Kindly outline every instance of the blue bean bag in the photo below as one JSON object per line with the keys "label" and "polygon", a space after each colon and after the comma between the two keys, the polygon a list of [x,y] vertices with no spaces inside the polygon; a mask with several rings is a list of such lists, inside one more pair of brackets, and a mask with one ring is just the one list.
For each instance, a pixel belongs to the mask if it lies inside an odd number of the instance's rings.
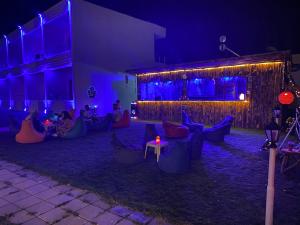
{"label": "blue bean bag", "polygon": [[190,118],[185,111],[182,111],[182,124],[189,128],[190,131],[193,132],[198,129],[202,131],[204,127],[203,124],[193,122]]}
{"label": "blue bean bag", "polygon": [[187,171],[190,167],[190,153],[188,149],[189,142],[187,137],[186,139],[178,140],[174,140],[169,142],[169,144],[168,148],[164,151],[162,151],[158,162],[158,165],[161,170],[167,173],[183,173]]}
{"label": "blue bean bag", "polygon": [[188,148],[191,160],[199,160],[201,157],[203,145],[203,138],[204,140],[203,131],[199,129],[197,130],[195,130],[189,137],[189,143]]}
{"label": "blue bean bag", "polygon": [[82,117],[80,117],[76,119],[74,126],[70,131],[65,134],[65,136],[63,136],[63,138],[70,139],[78,138],[86,135],[87,131],[87,128],[84,121]]}

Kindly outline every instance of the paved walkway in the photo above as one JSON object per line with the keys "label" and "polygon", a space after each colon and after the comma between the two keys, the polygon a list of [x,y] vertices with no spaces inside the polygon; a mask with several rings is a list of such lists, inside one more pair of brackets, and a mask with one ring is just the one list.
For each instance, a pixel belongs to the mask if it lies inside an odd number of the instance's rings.
{"label": "paved walkway", "polygon": [[133,211],[125,207],[118,205],[112,205],[104,201],[99,195],[67,185],[62,185],[51,179],[29,170],[24,169],[20,166],[0,160],[0,216],[5,216],[11,223],[26,225],[47,225],[51,224],[60,225],[127,225],[139,224],[156,225],[168,225],[161,219],[147,216],[139,212]]}

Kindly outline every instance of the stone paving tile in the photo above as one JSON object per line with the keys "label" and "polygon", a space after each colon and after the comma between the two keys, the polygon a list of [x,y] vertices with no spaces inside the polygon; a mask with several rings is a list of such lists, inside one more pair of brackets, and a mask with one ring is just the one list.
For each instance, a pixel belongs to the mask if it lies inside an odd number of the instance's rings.
{"label": "stone paving tile", "polygon": [[25,189],[38,184],[38,182],[28,179],[25,181],[14,185],[14,186],[20,189]]}
{"label": "stone paving tile", "polygon": [[84,201],[85,202],[89,203],[93,203],[102,199],[97,195],[93,193],[90,192],[80,197],[80,199]]}
{"label": "stone paving tile", "polygon": [[81,196],[85,194],[86,194],[87,191],[76,188],[72,188],[70,191],[66,192],[66,194],[72,196],[76,198]]}
{"label": "stone paving tile", "polygon": [[11,187],[6,187],[5,189],[1,189],[0,192],[0,198],[9,194],[12,193],[19,191],[20,190],[14,187],[9,186]]}
{"label": "stone paving tile", "polygon": [[43,214],[39,215],[39,219],[40,218],[46,222],[51,224],[57,221],[59,221],[64,218],[68,216],[66,212],[63,209],[59,208],[55,208]]}
{"label": "stone paving tile", "polygon": [[2,180],[2,181],[14,179],[19,177],[19,176],[13,173],[9,172],[5,174],[0,176],[0,180]]}
{"label": "stone paving tile", "polygon": [[24,210],[23,210],[21,211],[20,211],[16,213],[12,216],[9,219],[10,222],[17,224],[21,224],[27,222],[29,220],[33,219],[34,217],[35,216],[31,214]]}
{"label": "stone paving tile", "polygon": [[10,179],[10,181],[12,184],[13,185],[21,183],[26,181],[27,179],[23,177],[17,176],[19,177],[13,178],[15,179]]}
{"label": "stone paving tile", "polygon": [[135,223],[133,223],[133,222],[129,220],[124,219],[122,220],[121,221],[116,224],[118,225],[135,225]]}
{"label": "stone paving tile", "polygon": [[45,225],[49,224],[62,225],[93,225],[97,224],[104,225],[132,225],[136,224],[161,225],[170,225],[163,220],[146,216],[138,212],[134,212],[127,208],[119,205],[113,207],[108,203],[101,199],[99,195],[67,185],[62,185],[48,177],[42,176],[37,173],[7,162],[0,160],[0,216],[10,215],[10,221],[18,224],[28,220],[21,225]]}
{"label": "stone paving tile", "polygon": [[5,170],[6,169],[10,171],[15,172],[19,170],[22,170],[24,168],[20,166],[15,164],[6,164],[5,166]]}
{"label": "stone paving tile", "polygon": [[70,201],[74,199],[74,197],[69,196],[65,194],[61,194],[59,195],[58,195],[54,197],[47,199],[47,203],[48,202],[56,206],[58,206]]}
{"label": "stone paving tile", "polygon": [[128,209],[128,208],[118,205],[119,206],[116,206],[110,209],[111,212],[119,216],[124,217],[125,217],[133,213],[133,211]]}
{"label": "stone paving tile", "polygon": [[64,193],[69,191],[73,188],[72,187],[65,185],[60,185],[53,187],[53,190],[57,191],[61,193]]}
{"label": "stone paving tile", "polygon": [[56,196],[59,195],[59,192],[52,189],[47,189],[47,190],[36,194],[34,195],[41,199],[46,200],[48,199]]}
{"label": "stone paving tile", "polygon": [[59,186],[59,183],[53,180],[49,179],[49,181],[47,181],[43,182],[43,185],[48,186],[50,188],[52,188],[56,186]]}
{"label": "stone paving tile", "polygon": [[7,182],[3,181],[0,181],[0,189],[1,189],[7,186],[8,185]]}
{"label": "stone paving tile", "polygon": [[0,208],[0,216],[4,216],[15,213],[21,210],[21,209],[16,206],[16,205],[9,203],[5,205]]}
{"label": "stone paving tile", "polygon": [[0,198],[0,207],[1,207],[9,203],[9,202],[5,200]]}
{"label": "stone paving tile", "polygon": [[88,204],[78,199],[75,199],[62,206],[62,208],[67,209],[65,210],[70,210],[75,212],[87,206]]}
{"label": "stone paving tile", "polygon": [[107,203],[102,200],[99,200],[95,202],[91,204],[91,205],[102,208],[104,210],[106,210],[112,207],[111,205]]}
{"label": "stone paving tile", "polygon": [[101,213],[103,212],[103,210],[97,207],[90,205],[87,206],[83,208],[78,211],[79,216],[85,219],[90,220],[91,220],[96,217]]}
{"label": "stone paving tile", "polygon": [[54,224],[56,225],[83,225],[87,223],[87,221],[79,217],[71,216],[68,217],[63,219],[57,223]]}
{"label": "stone paving tile", "polygon": [[1,197],[4,199],[12,203],[22,200],[30,196],[31,196],[31,195],[24,191],[21,190],[14,193],[10,194],[9,194],[5,196]]}
{"label": "stone paving tile", "polygon": [[128,218],[138,223],[142,224],[146,224],[153,218],[151,217],[145,216],[145,215],[139,212],[135,212],[128,217]]}
{"label": "stone paving tile", "polygon": [[23,224],[21,225],[47,225],[47,223],[41,219],[39,218],[35,218],[31,220],[30,220]]}
{"label": "stone paving tile", "polygon": [[14,202],[14,204],[15,204],[19,207],[23,209],[25,209],[36,204],[40,203],[42,200],[34,196],[30,196],[30,197],[24,199],[20,201]]}
{"label": "stone paving tile", "polygon": [[98,224],[103,225],[101,224],[109,225],[113,225],[117,224],[121,219],[122,221],[122,218],[109,212],[105,212],[94,219],[92,221],[97,223]]}
{"label": "stone paving tile", "polygon": [[39,185],[32,186],[28,188],[27,187],[25,191],[31,194],[35,194],[45,191],[49,189],[48,187],[42,184],[37,184]]}
{"label": "stone paving tile", "polygon": [[47,212],[55,208],[56,207],[52,204],[48,203],[44,201],[43,201],[30,207],[25,210],[31,213],[36,215],[37,216]]}

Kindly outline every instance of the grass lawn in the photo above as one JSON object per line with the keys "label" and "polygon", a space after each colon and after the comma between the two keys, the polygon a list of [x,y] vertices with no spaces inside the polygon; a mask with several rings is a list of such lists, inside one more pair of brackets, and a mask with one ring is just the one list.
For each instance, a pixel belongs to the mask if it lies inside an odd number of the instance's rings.
{"label": "grass lawn", "polygon": [[[191,170],[187,173],[175,175],[163,173],[159,170],[154,156],[143,159],[143,151],[141,145],[144,133],[144,122],[133,122],[130,128],[122,129],[111,132],[92,134],[80,139],[72,140],[50,140],[43,143],[31,145],[23,145],[15,143],[13,138],[1,133],[0,142],[0,158],[17,163],[31,169],[50,176],[60,181],[95,191],[105,196],[108,200],[120,202],[132,208],[154,215],[161,215],[176,224],[231,225],[264,224],[264,214],[268,164],[268,153],[258,151],[265,138],[262,131],[233,129],[232,134],[226,137],[224,143],[219,145],[205,142],[203,148],[202,160],[192,162]],[[278,158],[276,175],[275,224],[285,225],[300,224],[300,169],[287,175],[279,174],[280,162]],[[114,135],[126,145],[126,149],[116,148],[112,141]],[[163,134],[161,125],[157,125],[161,134]]]}

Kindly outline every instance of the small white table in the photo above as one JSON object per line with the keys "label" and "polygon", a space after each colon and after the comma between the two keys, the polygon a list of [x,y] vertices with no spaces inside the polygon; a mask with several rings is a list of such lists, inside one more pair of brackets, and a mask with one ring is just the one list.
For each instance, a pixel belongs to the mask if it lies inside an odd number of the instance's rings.
{"label": "small white table", "polygon": [[168,142],[166,141],[161,140],[159,144],[157,144],[155,140],[153,140],[148,142],[147,141],[146,146],[144,158],[146,159],[147,155],[148,147],[153,147],[154,149],[154,153],[156,154],[157,158],[157,162],[158,162],[160,155],[161,148],[167,147],[168,146]]}

